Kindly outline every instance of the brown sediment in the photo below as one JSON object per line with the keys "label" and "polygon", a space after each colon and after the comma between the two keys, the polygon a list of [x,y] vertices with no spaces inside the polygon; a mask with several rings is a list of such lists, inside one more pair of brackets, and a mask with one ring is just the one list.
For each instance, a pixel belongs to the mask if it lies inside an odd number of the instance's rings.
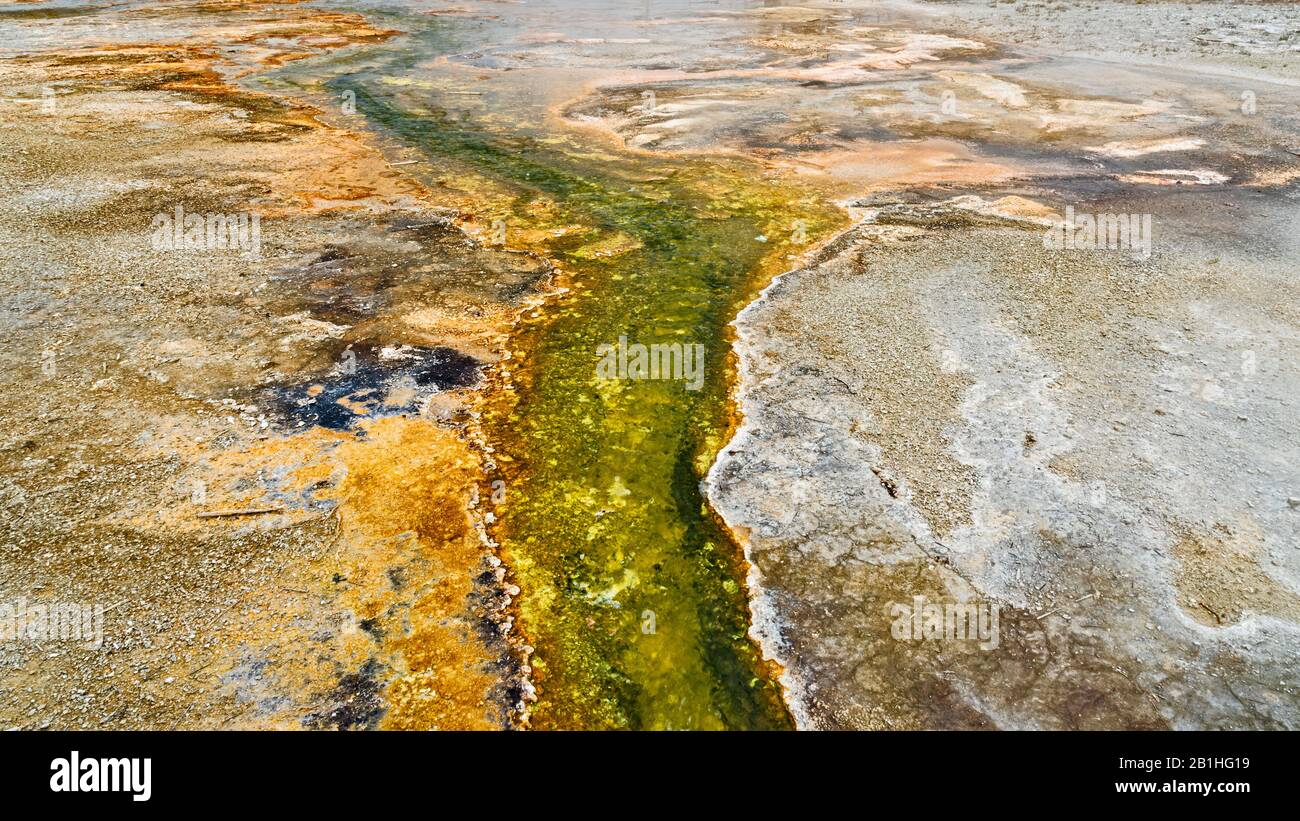
{"label": "brown sediment", "polygon": [[[393,416],[362,423],[357,434],[311,428],[294,436],[270,438],[243,450],[196,448],[179,436],[139,459],[178,457],[195,465],[181,489],[202,481],[206,497],[202,506],[182,497],[155,516],[114,513],[107,518],[117,526],[146,531],[162,528],[203,540],[231,532],[197,518],[194,511],[260,505],[267,496],[292,501],[259,527],[292,533],[301,527],[327,523],[328,542],[312,545],[310,553],[293,552],[260,584],[254,584],[230,614],[218,614],[204,632],[204,679],[221,682],[221,694],[261,703],[255,716],[226,716],[224,726],[265,726],[293,720],[294,712],[267,708],[268,694],[253,695],[241,672],[255,659],[292,700],[309,708],[334,679],[368,667],[376,690],[372,716],[363,720],[327,699],[298,716],[315,727],[377,726],[404,729],[493,729],[508,724],[506,685],[515,674],[498,625],[504,605],[494,581],[478,581],[493,570],[473,522],[466,497],[482,475],[478,459],[465,436],[417,416]],[[190,674],[195,664],[182,662],[164,671],[179,679]]]}
{"label": "brown sediment", "polygon": [[1261,563],[1267,561],[1262,534],[1239,525],[1218,524],[1208,532],[1185,531],[1173,545],[1173,555],[1177,562],[1174,580],[1179,605],[1191,618],[1206,626],[1225,627],[1236,624],[1249,615],[1268,616],[1300,622],[1300,596],[1272,577]]}
{"label": "brown sediment", "polygon": [[[25,500],[21,520],[3,513],[14,546],[4,557],[5,597],[111,603],[104,651],[67,647],[39,654],[35,646],[5,646],[0,719],[7,727],[363,727],[478,729],[507,727],[518,700],[518,657],[502,627],[508,600],[472,505],[482,466],[465,432],[477,392],[405,385],[402,369],[457,348],[482,363],[494,361],[513,302],[493,290],[500,286],[526,295],[546,270],[535,261],[480,248],[457,231],[455,210],[430,206],[435,196],[352,132],[326,125],[318,109],[234,86],[230,78],[333,48],[387,37],[357,15],[293,11],[280,4],[170,4],[144,13],[175,19],[176,42],[37,52],[0,65],[0,83],[29,94],[32,82],[58,86],[58,116],[7,106],[5,138],[24,211],[5,214],[8,251],[35,248],[34,267],[3,266],[6,289],[29,300],[45,325],[18,327],[10,337],[10,380],[29,380],[44,348],[58,358],[33,407],[15,404],[24,391],[11,383],[1,406],[14,427],[0,444],[5,496]],[[254,212],[262,216],[262,256],[251,260],[233,252],[162,254],[150,251],[150,218],[179,206],[194,212]],[[337,394],[343,351],[358,351],[365,374],[381,374],[382,384]],[[353,420],[337,430],[304,421],[302,402],[319,397],[322,412]],[[256,509],[260,515],[206,517],[204,513]],[[39,238],[57,229],[59,245]]]}
{"label": "brown sediment", "polygon": [[379,726],[400,729],[490,729],[504,726],[508,704],[502,696],[490,697],[513,673],[502,659],[501,635],[492,635],[494,608],[484,607],[476,614],[469,605],[476,595],[488,596],[491,584],[480,590],[475,577],[492,571],[466,505],[466,489],[475,486],[483,471],[466,439],[419,419],[386,418],[366,426],[366,439],[346,442],[338,450],[347,472],[337,491],[343,542],[361,548],[344,554],[351,566],[339,571],[351,582],[342,601],[376,630],[393,636],[380,657],[395,671],[384,692],[390,706]]}

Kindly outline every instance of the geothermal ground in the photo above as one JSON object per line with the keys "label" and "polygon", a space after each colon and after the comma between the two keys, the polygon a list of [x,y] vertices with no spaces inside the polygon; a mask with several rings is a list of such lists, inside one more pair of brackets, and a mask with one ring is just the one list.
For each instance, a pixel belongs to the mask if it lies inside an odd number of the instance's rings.
{"label": "geothermal ground", "polygon": [[[35,2],[0,4],[0,323],[0,524],[0,726],[19,728],[769,729],[774,728],[1299,728],[1300,715],[1300,9],[1291,3],[1029,2],[598,3],[594,0]],[[604,350],[673,345],[699,356],[674,372],[603,369]]]}

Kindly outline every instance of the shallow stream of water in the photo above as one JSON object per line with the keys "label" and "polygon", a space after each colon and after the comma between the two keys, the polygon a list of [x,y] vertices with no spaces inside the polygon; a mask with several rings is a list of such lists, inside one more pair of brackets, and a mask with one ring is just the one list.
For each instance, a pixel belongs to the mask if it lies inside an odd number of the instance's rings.
{"label": "shallow stream of water", "polygon": [[[504,387],[483,422],[501,469],[505,497],[494,530],[513,581],[520,587],[519,628],[536,650],[532,663],[540,695],[531,720],[535,727],[782,728],[790,724],[776,684],[747,635],[748,615],[739,550],[703,502],[697,485],[728,429],[730,374],[727,322],[791,255],[840,224],[844,217],[809,193],[765,181],[758,168],[744,161],[631,154],[547,128],[547,110],[574,90],[574,76],[561,76],[541,89],[527,70],[467,73],[466,65],[494,63],[499,44],[547,22],[519,16],[553,14],[558,7],[511,7],[510,22],[411,15],[393,7],[375,17],[411,34],[377,46],[294,64],[274,78],[320,99],[355,99],[356,113],[383,138],[422,157],[433,178],[474,193],[485,212],[477,217],[504,229],[506,245],[543,253],[560,267],[557,283],[568,288],[522,318],[496,383]],[[631,344],[677,343],[704,351],[700,384],[687,379],[597,379],[598,348],[624,338]]]}

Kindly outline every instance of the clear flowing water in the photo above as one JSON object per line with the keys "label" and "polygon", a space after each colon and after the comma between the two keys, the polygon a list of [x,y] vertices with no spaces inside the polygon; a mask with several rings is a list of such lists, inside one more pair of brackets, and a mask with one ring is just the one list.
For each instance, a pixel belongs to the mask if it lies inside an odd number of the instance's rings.
{"label": "clear flowing water", "polygon": [[[605,7],[556,2],[500,8],[500,19],[429,17],[388,5],[363,8],[409,35],[372,47],[290,66],[273,80],[334,99],[355,95],[356,113],[386,138],[420,151],[441,181],[477,193],[482,222],[506,227],[506,245],[527,246],[557,262],[566,290],[522,318],[484,428],[503,470],[505,497],[494,532],[518,587],[519,627],[534,648],[534,680],[540,689],[531,725],[558,728],[785,728],[789,723],[777,686],[749,638],[741,553],[703,503],[698,484],[728,430],[730,370],[726,323],[803,242],[826,233],[843,218],[812,195],[763,180],[757,168],[740,160],[632,154],[578,136],[547,117],[548,108],[600,76],[603,62],[695,60],[702,54],[685,37],[634,37],[570,72],[550,50],[503,70],[557,27],[578,40],[570,20],[583,20],[607,42],[624,25],[644,33],[644,25]],[[704,383],[693,391],[684,379],[597,379],[598,348],[624,338],[632,344],[679,343],[704,350]]]}

